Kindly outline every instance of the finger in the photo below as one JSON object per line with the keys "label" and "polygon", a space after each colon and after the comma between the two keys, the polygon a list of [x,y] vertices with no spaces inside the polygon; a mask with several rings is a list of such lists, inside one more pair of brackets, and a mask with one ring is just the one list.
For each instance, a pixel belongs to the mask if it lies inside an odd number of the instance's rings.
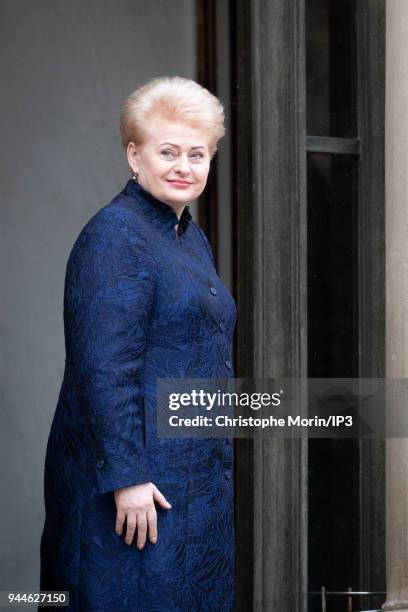
{"label": "finger", "polygon": [[122,535],[123,527],[126,516],[126,514],[122,511],[118,511],[116,516],[115,531],[118,536]]}
{"label": "finger", "polygon": [[136,515],[134,514],[128,514],[127,517],[127,524],[126,535],[125,540],[126,544],[131,545],[135,534],[136,524],[137,524]]}
{"label": "finger", "polygon": [[147,523],[146,514],[139,514],[137,518],[137,546],[140,550],[141,549],[143,548],[146,542],[147,527]]}
{"label": "finger", "polygon": [[152,544],[156,543],[157,541],[158,534],[157,533],[157,515],[156,511],[152,509],[152,510],[148,511],[147,515],[147,519],[149,534],[149,539]]}
{"label": "finger", "polygon": [[156,488],[158,487],[154,487],[153,493],[153,497],[155,501],[156,501],[163,507],[168,509],[171,508],[171,504],[167,501],[163,494]]}

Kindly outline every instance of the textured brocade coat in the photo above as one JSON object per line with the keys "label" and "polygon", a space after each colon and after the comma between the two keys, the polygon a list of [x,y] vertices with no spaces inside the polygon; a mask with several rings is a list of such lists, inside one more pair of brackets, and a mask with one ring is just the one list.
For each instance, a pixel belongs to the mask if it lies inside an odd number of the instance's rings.
{"label": "textured brocade coat", "polygon": [[[64,320],[66,355],[64,376],[47,446],[44,483],[46,517],[41,542],[41,590],[70,590],[70,610],[81,612],[232,611],[234,606],[233,446],[230,439],[163,439],[156,436],[155,387],[157,378],[229,378],[233,376],[231,348],[236,316],[235,302],[217,274],[209,242],[185,206],[179,224],[179,236],[174,229],[178,219],[172,208],[157,199],[131,179],[121,192],[89,220],[77,239],[67,262],[64,297]],[[139,550],[135,545],[129,546],[114,532],[116,513],[113,491],[119,488],[152,481],[173,506],[165,511],[157,503],[158,541]]]}

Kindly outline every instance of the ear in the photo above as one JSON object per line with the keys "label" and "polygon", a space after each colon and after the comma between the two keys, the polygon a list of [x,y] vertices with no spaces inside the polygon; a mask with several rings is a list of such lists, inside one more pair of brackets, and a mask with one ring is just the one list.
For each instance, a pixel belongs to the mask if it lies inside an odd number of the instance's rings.
{"label": "ear", "polygon": [[137,174],[139,173],[139,151],[137,145],[133,142],[132,141],[128,143],[127,148],[127,157],[129,165],[133,172]]}

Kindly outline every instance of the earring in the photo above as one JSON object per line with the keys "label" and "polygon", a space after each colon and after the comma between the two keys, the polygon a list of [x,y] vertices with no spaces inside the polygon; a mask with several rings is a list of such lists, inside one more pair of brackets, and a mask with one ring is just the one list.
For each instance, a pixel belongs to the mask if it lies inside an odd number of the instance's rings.
{"label": "earring", "polygon": [[135,180],[133,181],[138,182],[138,173],[134,172],[133,171],[132,180]]}

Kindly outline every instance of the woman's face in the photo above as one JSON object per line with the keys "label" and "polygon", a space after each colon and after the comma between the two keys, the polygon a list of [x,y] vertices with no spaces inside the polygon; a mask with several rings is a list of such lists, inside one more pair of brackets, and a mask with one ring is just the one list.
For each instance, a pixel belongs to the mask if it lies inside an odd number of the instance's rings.
{"label": "woman's face", "polygon": [[138,174],[138,181],[144,189],[149,192],[155,197],[176,209],[199,196],[205,188],[210,166],[210,155],[208,137],[207,133],[200,129],[191,127],[183,122],[172,122],[164,119],[152,120],[147,125],[147,136],[144,143],[138,146],[130,142],[127,149],[128,160],[132,170]]}

